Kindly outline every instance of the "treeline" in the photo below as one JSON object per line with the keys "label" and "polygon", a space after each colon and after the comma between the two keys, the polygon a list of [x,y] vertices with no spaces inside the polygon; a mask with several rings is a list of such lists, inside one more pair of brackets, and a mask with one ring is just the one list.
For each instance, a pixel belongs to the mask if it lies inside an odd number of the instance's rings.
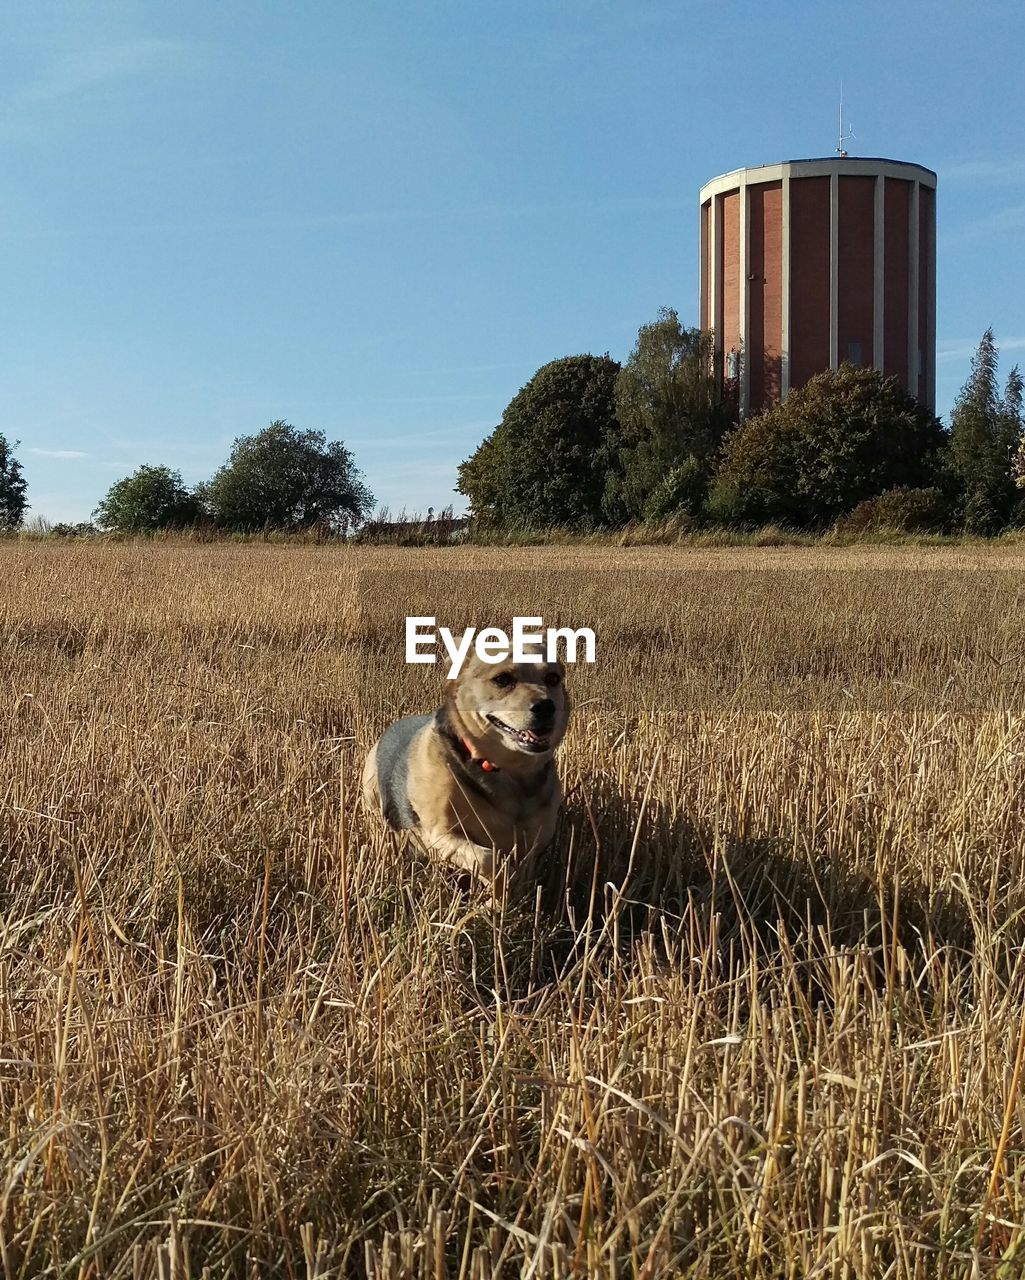
{"label": "treeline", "polygon": [[[265,529],[290,534],[315,529],[327,534],[344,535],[364,524],[375,502],[347,447],[341,441],[328,441],[322,431],[301,430],[279,419],[257,434],[237,437],[228,459],[209,481],[189,489],[178,472],[161,465],[146,465],[114,484],[94,512],[92,524],[50,526],[54,534],[77,535],[98,531],[137,534],[196,528],[245,534]],[[5,441],[0,436],[0,528],[15,529],[22,523],[26,506],[25,482],[21,469]]]}
{"label": "treeline", "polygon": [[[771,524],[794,530],[860,533],[876,529],[990,536],[1025,524],[1025,429],[1022,376],[1015,366],[1001,389],[993,331],[984,333],[947,428],[897,382],[872,369],[847,365],[821,374],[758,414],[739,422],[735,395],[715,375],[712,335],[682,326],[675,311],[666,310],[640,329],[634,350],[622,365],[607,354],[569,356],[544,365],[513,398],[495,429],[459,467],[457,491],[470,500],[470,529],[446,512],[444,520],[370,519],[374,499],[345,444],[282,421],[235,440],[229,457],[208,482],[190,488],[167,466],[143,466],[111,487],[86,525],[52,527],[52,533],[152,533],[184,529],[243,534],[265,531],[403,542],[501,538],[504,532],[581,534],[670,521],[678,527],[750,529]],[[0,435],[0,531],[19,528],[27,506],[25,477],[12,447]]]}
{"label": "treeline", "polygon": [[874,369],[847,365],[822,373],[764,411],[739,423],[735,397],[723,393],[715,376],[711,334],[683,327],[674,311],[664,310],[655,322],[641,328],[635,348],[623,366],[607,355],[572,356],[544,365],[513,399],[495,430],[459,468],[459,484],[479,528],[561,528],[580,531],[674,518],[686,524],[748,528],[773,523],[796,529],[821,530],[840,524],[853,533],[876,528],[990,535],[1025,522],[1025,453],[1021,374],[1014,367],[1002,392],[998,382],[998,356],[991,329],[984,334],[947,428],[894,379],[885,379]]}

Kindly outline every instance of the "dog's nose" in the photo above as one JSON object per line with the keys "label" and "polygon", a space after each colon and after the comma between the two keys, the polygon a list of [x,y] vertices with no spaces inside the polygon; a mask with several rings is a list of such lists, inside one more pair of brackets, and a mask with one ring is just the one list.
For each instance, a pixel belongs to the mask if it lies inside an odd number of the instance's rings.
{"label": "dog's nose", "polygon": [[551,699],[544,699],[532,703],[530,709],[532,716],[539,721],[547,721],[553,719],[555,714],[555,702]]}

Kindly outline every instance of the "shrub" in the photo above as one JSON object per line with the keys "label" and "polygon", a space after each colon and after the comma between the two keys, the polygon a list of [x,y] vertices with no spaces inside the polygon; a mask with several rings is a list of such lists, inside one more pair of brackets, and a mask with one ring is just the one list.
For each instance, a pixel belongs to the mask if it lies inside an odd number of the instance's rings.
{"label": "shrub", "polygon": [[723,460],[707,507],[711,518],[746,524],[780,523],[800,527],[821,528],[830,525],[860,502],[896,486],[923,487],[933,483],[944,435],[940,422],[892,379],[884,379],[876,369],[845,366],[819,374],[778,404],[744,422],[725,442]]}
{"label": "shrub", "polygon": [[915,488],[900,486],[888,490],[874,498],[863,501],[838,522],[837,531],[848,534],[858,534],[885,529],[901,532],[941,532],[947,524],[948,513],[942,492],[937,487]]}
{"label": "shrub", "polygon": [[50,536],[70,538],[94,536],[99,532],[95,525],[89,522],[57,522],[50,527],[49,532]]}

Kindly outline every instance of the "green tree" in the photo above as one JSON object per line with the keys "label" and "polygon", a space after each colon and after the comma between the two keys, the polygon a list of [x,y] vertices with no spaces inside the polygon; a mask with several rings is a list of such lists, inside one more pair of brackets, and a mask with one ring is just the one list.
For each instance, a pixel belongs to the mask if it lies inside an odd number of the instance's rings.
{"label": "green tree", "polygon": [[676,515],[684,515],[697,521],[702,517],[708,490],[709,477],[707,465],[691,455],[680,464],[672,469],[650,494],[643,509],[645,520],[657,520]]}
{"label": "green tree", "polygon": [[735,404],[723,395],[715,374],[712,333],[682,327],[676,311],[662,308],[656,321],[640,328],[635,347],[620,373],[617,385],[617,414],[620,426],[619,467],[610,473],[607,494],[609,511],[620,509],[633,518],[648,514],[653,497],[673,470],[685,464],[691,477],[696,467],[704,470],[706,481],[714,458],[727,432],[736,424]]}
{"label": "green tree", "polygon": [[126,533],[140,533],[187,527],[193,524],[202,512],[196,497],[185,487],[180,473],[163,466],[141,466],[131,476],[121,479],[112,486],[93,514],[93,519],[101,529]]}
{"label": "green tree", "polygon": [[508,461],[504,447],[506,439],[500,423],[482,442],[471,456],[458,466],[457,491],[470,499],[471,515],[476,519],[500,524],[507,517],[504,482]]}
{"label": "green tree", "polygon": [[1017,367],[1011,370],[1003,397],[999,392],[998,375],[999,354],[990,328],[985,331],[973,359],[969,378],[959,394],[952,411],[949,461],[958,492],[960,521],[967,532],[986,535],[997,533],[1011,521],[1019,498],[1015,485],[1014,464],[1023,440],[1022,379]]}
{"label": "green tree", "polygon": [[843,365],[836,371],[826,371],[790,393],[786,400],[745,421],[725,442],[722,462],[707,504],[709,517],[728,523],[760,523],[774,520],[805,527],[826,527],[861,502],[894,487],[924,488],[933,483],[945,437],[941,423],[892,378],[885,380],[877,370]]}
{"label": "green tree", "polygon": [[508,405],[497,428],[459,468],[458,491],[468,497],[474,518],[535,527],[590,528],[603,522],[603,500],[609,467],[614,466],[618,429],[614,391],[620,364],[607,356],[575,355],[542,366]]}
{"label": "green tree", "polygon": [[22,524],[27,503],[26,494],[26,485],[21,466],[14,454],[13,450],[18,447],[19,442],[10,445],[4,436],[0,434],[0,531],[9,531],[19,528]]}
{"label": "green tree", "polygon": [[1018,488],[1025,488],[1025,414],[1023,414],[1023,378],[1016,365],[1010,373],[1005,394],[1005,401],[1010,412],[1016,416],[1020,426],[1020,438],[1015,454],[1013,466],[1013,477]]}
{"label": "green tree", "polygon": [[279,419],[255,435],[236,438],[229,458],[199,494],[218,526],[251,531],[265,528],[296,532],[319,524],[341,533],[365,520],[375,502],[345,445],[339,441],[328,442],[322,430],[301,430]]}

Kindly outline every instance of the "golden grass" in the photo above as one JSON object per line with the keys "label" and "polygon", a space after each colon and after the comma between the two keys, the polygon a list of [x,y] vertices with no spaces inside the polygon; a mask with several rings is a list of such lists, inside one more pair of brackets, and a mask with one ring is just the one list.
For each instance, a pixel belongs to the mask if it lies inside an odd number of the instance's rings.
{"label": "golden grass", "polygon": [[[1020,1088],[1025,1010],[1025,717],[1021,714],[1025,551],[1012,545],[927,548],[559,548],[420,551],[272,546],[6,543],[0,546],[0,1114],[4,1114],[0,1267],[6,1275],[496,1277],[940,1277],[1020,1274],[1025,1257],[1025,1099]],[[561,758],[569,795],[561,833],[536,898],[498,913],[357,808],[361,755],[389,718],[439,701],[441,673],[401,663],[404,614],[433,612],[446,625],[502,623],[515,611],[596,628],[600,662],[571,676],[577,712]]]}

